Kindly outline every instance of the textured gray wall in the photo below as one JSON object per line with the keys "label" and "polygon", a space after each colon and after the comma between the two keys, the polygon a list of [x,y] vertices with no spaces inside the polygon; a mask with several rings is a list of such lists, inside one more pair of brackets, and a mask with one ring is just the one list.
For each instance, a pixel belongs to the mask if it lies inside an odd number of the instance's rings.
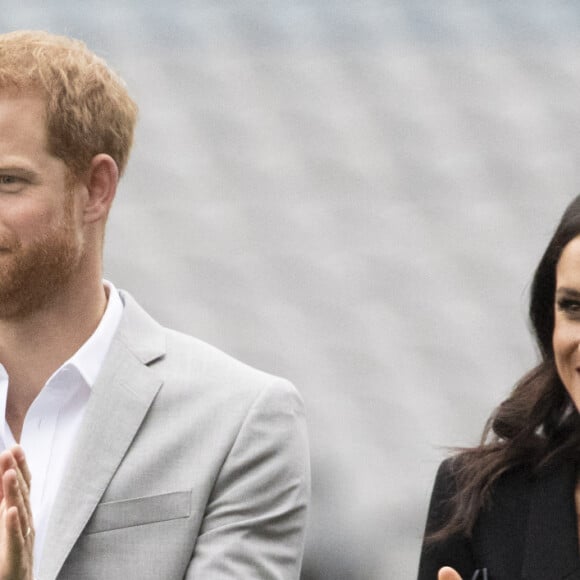
{"label": "textured gray wall", "polygon": [[580,6],[571,2],[446,0],[355,1],[100,1],[13,2],[0,18],[3,29],[41,28],[82,38],[120,72],[142,107],[134,155],[111,216],[107,250],[107,276],[130,291],[162,322],[205,339],[251,364],[292,379],[305,397],[309,415],[314,482],[314,498],[304,573],[304,580],[401,580],[414,578],[430,486],[444,446],[474,443],[488,414],[535,357],[525,323],[527,288],[533,268],[564,206],[580,188],[580,35]]}

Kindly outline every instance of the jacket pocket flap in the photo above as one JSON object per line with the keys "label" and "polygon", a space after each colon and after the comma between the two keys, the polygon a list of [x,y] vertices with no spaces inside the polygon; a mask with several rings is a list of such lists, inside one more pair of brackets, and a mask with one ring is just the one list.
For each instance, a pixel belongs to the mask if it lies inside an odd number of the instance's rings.
{"label": "jacket pocket flap", "polygon": [[153,496],[100,503],[95,510],[85,529],[85,533],[89,534],[159,522],[189,517],[191,510],[191,493],[187,491],[182,491]]}

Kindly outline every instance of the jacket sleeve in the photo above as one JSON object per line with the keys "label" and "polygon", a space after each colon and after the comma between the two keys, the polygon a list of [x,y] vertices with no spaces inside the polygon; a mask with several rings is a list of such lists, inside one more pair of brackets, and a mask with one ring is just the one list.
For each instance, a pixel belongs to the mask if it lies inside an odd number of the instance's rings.
{"label": "jacket sleeve", "polygon": [[439,468],[436,476],[429,507],[425,532],[420,558],[418,580],[436,580],[438,571],[442,566],[451,566],[461,575],[464,580],[470,580],[476,567],[473,556],[471,543],[467,537],[456,535],[439,542],[428,541],[427,536],[442,528],[450,516],[450,501],[456,490],[456,485],[453,473],[453,458],[444,461]]}
{"label": "jacket sleeve", "polygon": [[261,391],[254,401],[221,468],[205,511],[203,522],[186,576],[186,580],[233,580],[256,578],[263,580],[295,580],[299,578],[304,545],[305,524],[310,492],[310,465],[305,420],[302,400],[292,385],[285,381],[281,381]]}

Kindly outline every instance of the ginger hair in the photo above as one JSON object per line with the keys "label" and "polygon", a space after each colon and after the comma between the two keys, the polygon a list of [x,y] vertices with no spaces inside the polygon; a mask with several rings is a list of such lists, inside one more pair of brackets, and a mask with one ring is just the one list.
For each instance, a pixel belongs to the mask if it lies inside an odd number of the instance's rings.
{"label": "ginger hair", "polygon": [[46,102],[45,116],[48,152],[64,161],[73,179],[78,179],[89,167],[94,156],[101,153],[109,154],[117,164],[120,176],[124,172],[129,158],[137,116],[137,106],[128,94],[125,84],[119,76],[109,68],[105,61],[93,53],[81,41],[40,31],[18,31],[0,35],[0,93],[38,95]]}

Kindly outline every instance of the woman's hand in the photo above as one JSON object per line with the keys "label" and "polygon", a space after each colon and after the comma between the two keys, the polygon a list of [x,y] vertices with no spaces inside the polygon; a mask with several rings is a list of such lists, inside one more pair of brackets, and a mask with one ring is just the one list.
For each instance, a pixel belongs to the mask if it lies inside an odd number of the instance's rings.
{"label": "woman's hand", "polygon": [[462,580],[461,576],[451,567],[444,567],[439,570],[437,580]]}
{"label": "woman's hand", "polygon": [[30,472],[21,446],[16,446],[11,449],[0,453],[0,580],[33,580],[33,558],[34,536],[32,513],[30,505]]}

